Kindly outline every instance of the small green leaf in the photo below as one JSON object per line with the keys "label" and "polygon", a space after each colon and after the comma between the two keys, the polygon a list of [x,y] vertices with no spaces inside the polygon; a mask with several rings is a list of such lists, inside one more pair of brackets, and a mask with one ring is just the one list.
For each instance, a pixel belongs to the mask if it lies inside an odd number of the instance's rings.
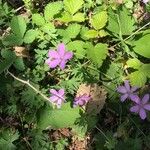
{"label": "small green leaf", "polygon": [[150,58],[150,41],[149,43],[150,37],[150,33],[148,34],[149,33],[146,34],[139,39],[135,41],[134,41],[133,45],[134,44],[133,50],[140,55],[146,57],[146,58]]}
{"label": "small green leaf", "polygon": [[147,78],[145,74],[146,73],[144,73],[140,71],[136,71],[130,74],[128,75],[130,76],[128,76],[132,86],[135,86],[140,87],[144,86],[147,80]]}
{"label": "small green leaf", "polygon": [[23,58],[19,57],[17,57],[13,64],[15,68],[21,71],[23,71],[25,69],[25,65],[23,61]]}
{"label": "small green leaf", "polygon": [[61,6],[63,6],[61,1],[57,1],[59,2],[52,2],[46,5],[44,12],[44,16],[46,21],[49,21],[53,19],[54,15],[58,14],[63,7]]}
{"label": "small green leaf", "polygon": [[73,15],[74,14],[81,8],[82,8],[82,6],[84,2],[83,0],[64,0],[64,2],[65,10],[69,12],[69,13]]}
{"label": "small green leaf", "polygon": [[6,53],[2,56],[5,56],[3,61],[1,62],[0,63],[0,74],[4,71],[8,69],[13,63],[14,62],[16,57],[14,53],[14,52],[8,50],[4,50],[5,52]]}
{"label": "small green leaf", "polygon": [[21,38],[23,38],[24,34],[26,30],[26,23],[23,17],[19,16],[14,16],[11,21],[10,26],[14,34]]}
{"label": "small green leaf", "polygon": [[84,48],[83,47],[85,43],[83,41],[77,40],[72,42],[71,42],[67,44],[67,49],[73,51],[75,51],[75,56],[80,59],[81,59],[85,56],[86,52]]}
{"label": "small green leaf", "polygon": [[79,107],[75,108],[71,108],[70,105],[70,103],[66,103],[59,109],[53,109],[49,107],[42,109],[41,110],[39,113],[38,118],[38,127],[44,130],[45,129],[48,127],[57,128],[61,128],[68,127],[72,126],[75,122],[80,116],[79,113],[79,109],[80,111]]}
{"label": "small green leaf", "polygon": [[132,58],[134,59],[130,59],[126,62],[129,68],[130,67],[135,69],[139,69],[140,68],[142,64],[137,58]]}
{"label": "small green leaf", "polygon": [[45,24],[45,20],[44,19],[41,15],[37,13],[38,14],[33,14],[32,17],[32,22],[38,26],[41,26]]}
{"label": "small green leaf", "polygon": [[89,30],[85,32],[83,36],[85,36],[87,38],[94,38],[98,37],[99,32],[95,30]]}
{"label": "small green leaf", "polygon": [[83,22],[85,19],[85,17],[83,13],[77,13],[72,17],[72,21],[79,22]]}
{"label": "small green leaf", "polygon": [[107,12],[105,11],[101,11],[103,12],[100,12],[92,17],[91,21],[91,25],[95,28],[94,29],[98,30],[104,28],[105,24],[106,26],[108,15],[107,17]]}
{"label": "small green leaf", "polygon": [[28,30],[25,35],[24,38],[24,42],[28,44],[33,42],[37,36],[37,34],[38,34],[36,30],[30,29],[32,30]]}
{"label": "small green leaf", "polygon": [[67,22],[67,23],[72,21],[72,15],[71,15],[67,12],[63,12],[61,17],[56,19],[62,22]]}
{"label": "small green leaf", "polygon": [[108,52],[108,48],[107,44],[104,44],[100,43],[98,44],[94,47],[93,48],[89,48],[87,51],[87,56],[91,59],[94,64],[98,65],[99,68],[102,64],[103,62],[103,61],[106,57]]}
{"label": "small green leaf", "polygon": [[99,36],[102,37],[104,37],[108,35],[108,33],[104,30],[100,30],[99,32]]}

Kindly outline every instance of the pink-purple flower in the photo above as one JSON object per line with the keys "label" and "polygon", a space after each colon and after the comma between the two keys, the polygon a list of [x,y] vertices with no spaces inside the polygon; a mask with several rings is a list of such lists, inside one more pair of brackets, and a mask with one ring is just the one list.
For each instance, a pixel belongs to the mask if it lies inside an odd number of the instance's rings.
{"label": "pink-purple flower", "polygon": [[62,104],[65,100],[64,98],[65,92],[64,94],[64,89],[61,89],[57,91],[55,89],[51,89],[50,92],[51,94],[50,101],[58,107],[56,108],[60,108]]}
{"label": "pink-purple flower", "polygon": [[138,96],[134,97],[135,101],[134,99],[135,103],[135,105],[130,108],[130,111],[136,113],[138,113],[141,119],[143,119],[143,120],[147,117],[146,112],[146,111],[150,111],[150,103],[148,102],[149,100],[149,94],[145,94],[143,98],[141,100]]}
{"label": "pink-purple flower", "polygon": [[60,43],[57,48],[57,51],[53,50],[49,50],[48,55],[49,58],[46,60],[46,64],[48,64],[50,68],[54,68],[58,66],[63,70],[65,68],[66,64],[68,61],[69,60],[73,57],[73,53],[71,52],[66,51],[65,46],[65,44],[64,43]]}
{"label": "pink-purple flower", "polygon": [[86,94],[82,94],[84,95],[79,96],[74,99],[73,105],[74,107],[78,106],[82,106],[86,104],[91,98],[91,97]]}
{"label": "pink-purple flower", "polygon": [[134,98],[136,94],[137,96],[136,90],[139,88],[135,87],[130,87],[129,81],[127,80],[124,81],[124,86],[119,86],[117,89],[117,90],[121,95],[122,93],[121,97],[121,101],[123,102],[127,99],[129,98],[130,99],[134,101]]}

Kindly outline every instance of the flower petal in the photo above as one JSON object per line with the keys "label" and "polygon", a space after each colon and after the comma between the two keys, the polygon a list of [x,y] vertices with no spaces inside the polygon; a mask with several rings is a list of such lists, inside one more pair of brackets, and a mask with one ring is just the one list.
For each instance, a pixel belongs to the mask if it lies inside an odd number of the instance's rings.
{"label": "flower petal", "polygon": [[143,98],[142,99],[142,104],[146,104],[149,100],[149,94],[145,94]]}
{"label": "flower petal", "polygon": [[49,50],[48,55],[48,57],[53,58],[59,58],[60,57],[57,51],[53,50]]}
{"label": "flower petal", "polygon": [[117,89],[118,92],[123,94],[127,93],[127,91],[125,87],[123,86],[119,86]]}
{"label": "flower petal", "polygon": [[50,97],[50,101],[54,103],[58,100],[58,97],[53,95],[53,96]]}
{"label": "flower petal", "polygon": [[60,65],[58,64],[62,61],[60,59],[56,59],[54,60],[50,60],[48,63],[48,64],[50,68],[54,68],[58,65]]}
{"label": "flower petal", "polygon": [[66,52],[63,58],[66,60],[67,59],[71,59],[73,57],[73,53],[71,52]]}
{"label": "flower petal", "polygon": [[62,58],[64,57],[65,53],[65,44],[64,43],[60,43],[59,45],[58,43],[58,48],[57,48],[59,56]]}
{"label": "flower petal", "polygon": [[139,106],[137,105],[133,106],[130,108],[131,113],[132,112],[138,113],[139,111]]}
{"label": "flower petal", "polygon": [[138,104],[140,104],[140,99],[137,95],[133,94],[130,94],[129,97],[132,101]]}
{"label": "flower petal", "polygon": [[121,96],[121,101],[123,102],[128,98],[128,94],[125,94]]}
{"label": "flower petal", "polygon": [[62,100],[60,98],[57,102],[57,104],[56,104],[58,109],[61,108],[62,102]]}
{"label": "flower petal", "polygon": [[124,82],[126,90],[129,91],[130,91],[130,87],[129,82],[130,81],[126,80]]}
{"label": "flower petal", "polygon": [[144,109],[148,110],[149,112],[150,110],[150,104],[146,104],[145,106],[144,104]]}
{"label": "flower petal", "polygon": [[58,91],[59,95],[63,97],[64,95],[64,89],[61,89]]}
{"label": "flower petal", "polygon": [[51,89],[50,92],[50,93],[54,95],[58,95],[58,93],[55,89]]}
{"label": "flower petal", "polygon": [[66,61],[64,60],[62,60],[59,65],[62,70],[64,70],[66,63]]}
{"label": "flower petal", "polygon": [[146,113],[144,109],[142,107],[139,112],[139,114],[142,120],[143,118],[143,121],[146,117]]}

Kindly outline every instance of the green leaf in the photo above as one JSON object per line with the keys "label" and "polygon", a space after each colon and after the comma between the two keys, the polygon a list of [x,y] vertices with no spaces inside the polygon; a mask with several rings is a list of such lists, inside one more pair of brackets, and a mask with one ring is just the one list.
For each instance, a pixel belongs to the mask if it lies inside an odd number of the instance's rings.
{"label": "green leaf", "polygon": [[19,16],[14,16],[11,21],[10,26],[14,34],[21,38],[23,38],[24,34],[26,30],[26,23],[23,17]]}
{"label": "green leaf", "polygon": [[137,58],[132,58],[134,59],[130,59],[126,62],[129,68],[130,67],[135,69],[139,69],[140,68],[142,64]]}
{"label": "green leaf", "polygon": [[84,58],[84,57],[86,53],[85,49],[83,48],[84,44],[84,42],[79,40],[75,40],[77,41],[69,42],[67,45],[67,49],[73,51],[75,51],[75,56],[80,59]]}
{"label": "green leaf", "polygon": [[128,76],[132,86],[135,86],[140,87],[144,86],[147,80],[146,74],[144,72],[138,71],[136,71],[132,73]]}
{"label": "green leaf", "polygon": [[72,17],[72,21],[79,22],[84,22],[85,21],[85,17],[83,13],[77,13],[73,16]]}
{"label": "green leaf", "polygon": [[[129,35],[134,31],[136,26],[135,25],[135,21],[130,12],[126,7],[121,7],[118,9],[118,13],[116,15],[116,12],[115,14],[113,10],[109,10],[108,24],[107,29],[114,33],[115,33],[119,34],[121,29],[122,36],[123,35]],[[120,22],[120,27],[119,25]]]}
{"label": "green leaf", "polygon": [[59,30],[59,34],[64,38],[62,39],[70,39],[68,40],[76,38],[80,31],[81,25],[77,24],[71,24],[66,28],[68,29],[63,30]]}
{"label": "green leaf", "polygon": [[150,41],[149,43],[150,37],[150,33],[148,34],[146,34],[139,39],[135,41],[134,41],[133,45],[134,44],[133,50],[140,55],[146,57],[146,58],[150,58]]}
{"label": "green leaf", "polygon": [[89,30],[85,32],[83,36],[89,39],[91,38],[95,38],[98,37],[99,32],[95,30]]}
{"label": "green leaf", "polygon": [[45,24],[39,29],[48,34],[50,34],[57,32],[56,31],[55,27],[53,23],[47,23]]}
{"label": "green leaf", "polygon": [[4,57],[5,59],[1,62],[0,63],[0,74],[4,71],[8,69],[13,63],[14,62],[16,57],[14,53],[14,52],[7,50],[3,50],[5,51],[5,55],[2,55],[6,57]]}
{"label": "green leaf", "polygon": [[25,70],[25,65],[23,61],[23,58],[19,57],[17,57],[14,62],[13,64],[15,67],[17,69],[21,71]]}
{"label": "green leaf", "polygon": [[49,127],[56,128],[60,128],[69,127],[73,125],[80,116],[79,113],[79,109],[80,111],[79,107],[73,108],[70,107],[70,103],[65,103],[65,105],[64,103],[60,109],[53,109],[49,107],[41,109],[40,113],[39,111],[38,120],[38,124],[37,124],[39,128],[43,129],[43,130]]}
{"label": "green leaf", "polygon": [[88,49],[87,52],[88,57],[91,59],[94,64],[98,65],[99,68],[102,64],[104,62],[102,61],[106,58],[108,51],[108,46],[109,45],[100,43],[95,46],[96,47],[90,48]]}
{"label": "green leaf", "polygon": [[30,29],[32,30],[28,30],[25,35],[24,38],[24,42],[28,44],[33,42],[37,36],[38,34],[36,30]]}
{"label": "green leaf", "polygon": [[84,2],[83,0],[64,0],[64,2],[65,10],[69,12],[69,13],[73,15],[74,14],[81,8],[82,8],[82,6]]}
{"label": "green leaf", "polygon": [[55,15],[58,14],[63,7],[61,6],[63,6],[61,1],[57,1],[59,2],[52,2],[46,5],[45,9],[44,10],[44,16],[46,21],[48,21],[52,20]]}
{"label": "green leaf", "polygon": [[100,12],[92,17],[91,21],[91,25],[97,30],[104,28],[105,24],[106,26],[108,15],[107,17],[107,12],[105,11],[101,11],[103,12]]}
{"label": "green leaf", "polygon": [[56,19],[62,22],[67,22],[67,23],[72,21],[72,15],[71,15],[67,12],[63,12],[61,17]]}
{"label": "green leaf", "polygon": [[44,19],[40,14],[36,13],[37,14],[33,14],[32,17],[32,22],[38,26],[41,26],[45,24],[45,20]]}
{"label": "green leaf", "polygon": [[19,46],[22,45],[23,41],[23,39],[22,38],[17,36],[18,35],[13,34],[9,34],[11,35],[6,36],[3,41],[3,44],[7,46],[9,45],[12,46],[17,46],[15,45]]}

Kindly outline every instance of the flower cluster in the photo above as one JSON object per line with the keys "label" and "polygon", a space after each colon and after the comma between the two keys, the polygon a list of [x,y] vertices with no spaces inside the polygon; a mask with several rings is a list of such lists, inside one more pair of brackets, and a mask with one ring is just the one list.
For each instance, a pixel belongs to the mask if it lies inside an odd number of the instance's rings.
{"label": "flower cluster", "polygon": [[[49,50],[48,55],[49,58],[47,59],[45,63],[48,64],[50,68],[54,68],[58,66],[63,70],[65,68],[66,64],[68,61],[69,60],[73,57],[73,53],[71,52],[66,51],[65,46],[65,44],[64,43],[60,43],[57,48],[57,51],[53,50]],[[64,103],[65,101],[65,94],[64,89],[61,89],[57,91],[58,90],[52,89],[50,91],[51,96],[50,98],[50,102],[56,105],[58,109],[59,108],[60,108],[63,102]],[[90,96],[84,94],[78,97],[75,97],[73,105],[74,107],[78,105],[78,106],[82,106],[86,104],[91,98]]]}
{"label": "flower cluster", "polygon": [[[51,102],[57,106],[57,108],[61,108],[62,103],[66,102],[65,101],[64,94],[65,94],[64,89],[61,89],[57,91],[55,89],[51,89],[50,92],[51,93],[50,102]],[[78,97],[75,97],[73,104],[74,107],[78,106],[82,106],[86,104],[91,98],[91,97],[85,94],[82,95]]]}
{"label": "flower cluster", "polygon": [[121,97],[121,101],[124,102],[126,99],[130,99],[134,104],[135,105],[131,107],[130,110],[132,112],[139,114],[140,118],[144,120],[147,117],[146,112],[146,111],[150,111],[149,95],[150,94],[145,94],[143,98],[140,98],[137,94],[137,92],[136,92],[138,88],[136,87],[131,87],[128,80],[127,80],[125,81],[124,82],[124,86],[119,86],[117,89],[117,90],[121,95],[122,93]]}

